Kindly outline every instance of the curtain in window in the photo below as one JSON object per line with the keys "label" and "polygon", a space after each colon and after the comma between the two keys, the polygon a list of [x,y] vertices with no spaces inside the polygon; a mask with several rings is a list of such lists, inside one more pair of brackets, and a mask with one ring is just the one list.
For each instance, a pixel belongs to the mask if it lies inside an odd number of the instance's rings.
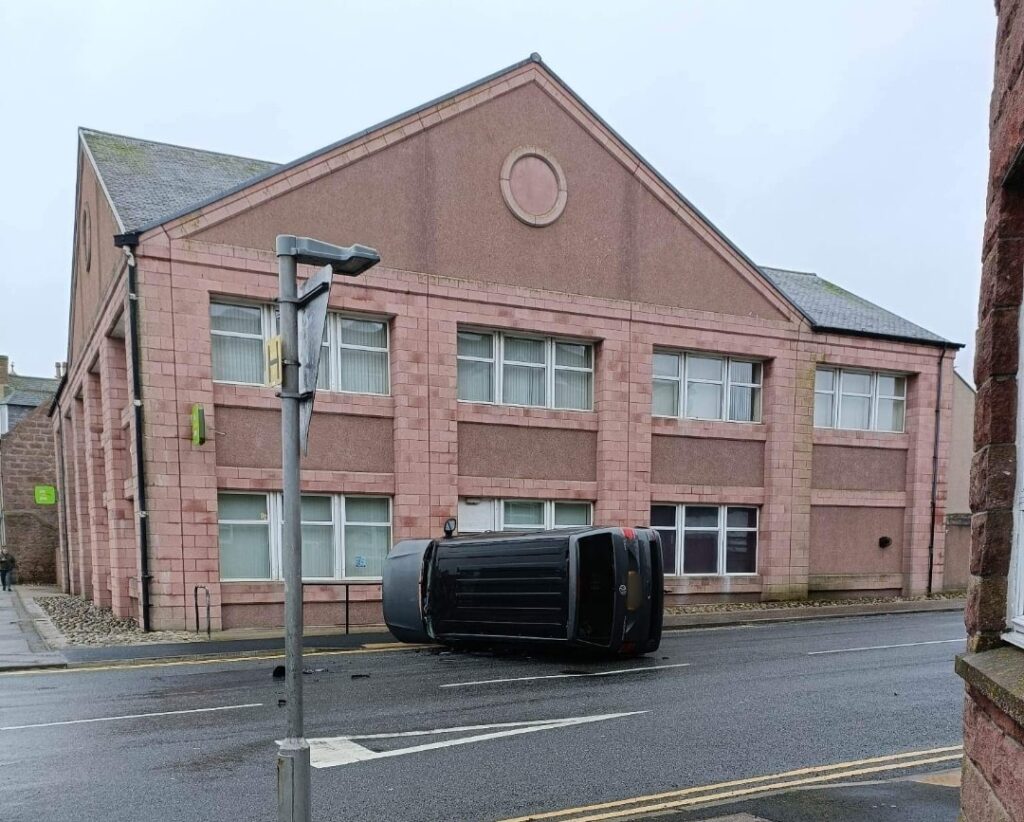
{"label": "curtain in window", "polygon": [[304,578],[327,578],[335,576],[335,554],[333,516],[331,498],[319,496],[303,496],[301,503],[302,507],[302,573]]}
{"label": "curtain in window", "polygon": [[221,579],[269,579],[271,575],[269,529],[267,518],[267,500],[265,495],[219,494],[218,498],[220,573]]}
{"label": "curtain in window", "polygon": [[[503,402],[522,405],[542,406],[546,404],[546,368],[545,341],[524,338],[506,337],[504,343],[503,390]],[[536,365],[518,365],[513,363],[531,363]]]}
{"label": "curtain in window", "polygon": [[544,528],[544,503],[540,501],[504,501],[504,530],[532,529],[530,528],[540,529]]}
{"label": "curtain in window", "polygon": [[375,394],[388,394],[388,353],[347,348],[340,349],[341,389],[347,392]]}
{"label": "curtain in window", "polygon": [[264,383],[264,347],[262,338],[256,339],[245,337],[214,335],[212,342],[213,379],[219,381],[259,384]]}
{"label": "curtain in window", "polygon": [[462,400],[482,402],[493,402],[493,364],[488,362],[459,359],[458,364],[458,398]]}
{"label": "curtain in window", "polygon": [[345,498],[346,525],[344,537],[346,577],[382,577],[383,563],[391,547],[391,535],[388,500],[383,498]]}
{"label": "curtain in window", "polygon": [[581,525],[588,525],[590,521],[590,507],[589,503],[554,503],[553,523],[555,527],[565,527]]}
{"label": "curtain in window", "polygon": [[556,369],[554,377],[555,383],[554,404],[556,408],[588,410],[592,407],[591,397],[592,374],[588,372]]}

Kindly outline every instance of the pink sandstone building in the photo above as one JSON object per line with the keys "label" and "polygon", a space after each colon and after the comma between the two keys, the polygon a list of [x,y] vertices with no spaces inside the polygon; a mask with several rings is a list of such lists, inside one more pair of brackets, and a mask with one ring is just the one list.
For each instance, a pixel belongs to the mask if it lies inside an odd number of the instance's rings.
{"label": "pink sandstone building", "polygon": [[[383,262],[363,277],[334,284],[310,443],[302,474],[306,623],[336,626],[349,598],[353,623],[380,622],[380,567],[390,545],[400,538],[438,534],[445,519],[457,515],[461,532],[588,523],[654,524],[665,537],[669,603],[937,591],[944,587],[944,526],[955,345],[812,274],[757,267],[534,55],[528,60],[298,160],[279,165],[81,129],[68,369],[51,414],[61,466],[63,587],[154,628],[195,628],[194,597],[211,596],[213,629],[279,625],[282,618],[279,400],[267,382],[266,342],[275,330],[276,234],[288,233],[379,248]],[[192,410],[205,413],[206,441],[192,439]]]}

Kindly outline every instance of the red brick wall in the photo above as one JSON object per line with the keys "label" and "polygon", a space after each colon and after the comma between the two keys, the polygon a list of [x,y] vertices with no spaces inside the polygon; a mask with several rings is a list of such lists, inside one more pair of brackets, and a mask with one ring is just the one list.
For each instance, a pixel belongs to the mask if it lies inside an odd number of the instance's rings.
{"label": "red brick wall", "polygon": [[[981,654],[1000,645],[1007,620],[1007,578],[1013,540],[1013,511],[1017,462],[1016,457],[1019,348],[1018,325],[1024,279],[1024,173],[1012,167],[1024,143],[1024,83],[1020,83],[1024,48],[1024,14],[1020,0],[996,0],[998,19],[994,86],[990,115],[990,169],[974,380],[978,388],[975,411],[975,451],[971,476],[972,548],[966,615],[970,650]],[[961,796],[963,817],[968,822],[1024,818],[1024,749],[1020,725],[974,689],[968,687],[964,720],[966,755]]]}
{"label": "red brick wall", "polygon": [[55,457],[50,422],[46,415],[50,403],[46,402],[24,417],[16,427],[0,438],[0,474],[7,545],[17,560],[17,577],[20,582],[52,583],[56,580],[55,569],[58,546],[58,506],[37,505],[34,500],[35,485],[56,485]]}

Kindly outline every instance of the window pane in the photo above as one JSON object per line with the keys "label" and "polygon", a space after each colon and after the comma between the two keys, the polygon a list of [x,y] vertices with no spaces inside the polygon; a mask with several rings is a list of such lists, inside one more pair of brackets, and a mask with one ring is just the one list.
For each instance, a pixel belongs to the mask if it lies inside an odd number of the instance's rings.
{"label": "window pane", "polygon": [[889,375],[880,374],[877,378],[878,384],[878,392],[879,396],[888,397],[905,397],[905,378]]}
{"label": "window pane", "polygon": [[388,344],[387,335],[387,323],[382,321],[348,318],[341,318],[341,344],[346,345],[355,345],[378,348],[386,348]]}
{"label": "window pane", "polygon": [[678,383],[655,380],[653,384],[653,399],[652,410],[655,415],[678,417]]}
{"label": "window pane", "polygon": [[478,357],[488,359],[493,358],[493,335],[474,331],[458,331],[458,355]]}
{"label": "window pane", "polygon": [[222,521],[263,521],[267,520],[267,498],[265,494],[233,494],[223,493],[218,495],[218,518]]}
{"label": "window pane", "polygon": [[653,360],[653,374],[656,376],[679,377],[680,355],[660,353],[655,352]]}
{"label": "window pane", "polygon": [[742,421],[755,422],[760,419],[761,409],[760,410],[761,388],[730,386],[730,395],[729,419],[733,421]]}
{"label": "window pane", "polygon": [[677,574],[676,557],[676,532],[673,530],[657,529],[661,539],[665,574]]}
{"label": "window pane", "polygon": [[378,394],[386,394],[388,390],[388,353],[342,348],[340,352],[341,382],[341,389],[348,392]]}
{"label": "window pane", "polygon": [[689,528],[693,527],[714,528],[718,527],[719,508],[716,506],[691,506],[687,505],[685,511],[685,526]]}
{"label": "window pane", "polygon": [[462,400],[484,402],[494,402],[492,364],[485,362],[459,359],[458,364],[458,398]]}
{"label": "window pane", "polygon": [[687,372],[686,375],[688,379],[697,379],[721,381],[723,376],[723,367],[724,361],[719,358],[715,358],[693,355],[688,355],[686,361]]}
{"label": "window pane", "polygon": [[543,364],[546,362],[545,355],[545,340],[510,337],[506,337],[504,343],[504,360],[509,361]]}
{"label": "window pane", "polygon": [[835,372],[829,369],[817,369],[815,379],[815,391],[832,391],[834,388],[834,382]]}
{"label": "window pane", "polygon": [[503,401],[512,404],[535,406],[545,406],[545,385],[546,369],[540,368],[505,364],[503,372]]}
{"label": "window pane", "polygon": [[840,407],[839,427],[846,429],[865,429],[869,428],[870,410],[870,399],[866,397],[853,397],[844,394],[841,400]]}
{"label": "window pane", "polygon": [[556,370],[554,374],[555,389],[554,407],[570,409],[588,410],[592,407],[591,398],[591,384],[592,376],[591,372]]}
{"label": "window pane", "polygon": [[881,431],[902,432],[904,428],[905,400],[899,399],[879,399],[876,425],[876,429]]}
{"label": "window pane", "polygon": [[590,507],[589,503],[560,503],[556,502],[554,505],[554,525],[560,527],[564,526],[587,525],[590,523]]}
{"label": "window pane", "polygon": [[333,518],[332,513],[331,498],[324,496],[302,496],[301,501],[301,518],[303,522],[331,522]]}
{"label": "window pane", "polygon": [[733,383],[742,383],[761,384],[761,364],[753,362],[744,362],[732,361],[730,364],[730,378]]}
{"label": "window pane", "polygon": [[215,303],[210,304],[211,328],[214,330],[257,335],[262,337],[262,309],[257,306],[224,305]]}
{"label": "window pane", "polygon": [[567,366],[581,368],[590,368],[592,359],[592,346],[587,344],[555,342],[555,364],[561,366]]}
{"label": "window pane", "polygon": [[726,573],[756,573],[756,559],[757,533],[753,531],[728,531],[726,537]]}
{"label": "window pane", "polygon": [[389,499],[382,497],[346,497],[345,502],[345,518],[347,522],[370,523],[389,523]]}
{"label": "window pane", "polygon": [[304,578],[326,578],[335,576],[335,565],[334,530],[332,525],[313,525],[303,524],[302,529],[302,574]]}
{"label": "window pane", "polygon": [[687,383],[686,413],[687,417],[698,419],[722,419],[722,390],[720,385],[705,383]]}
{"label": "window pane", "polygon": [[234,525],[221,522],[219,528],[220,579],[269,579],[271,574],[269,539],[269,528],[268,524],[256,525]]}
{"label": "window pane", "polygon": [[506,529],[513,527],[544,527],[544,503],[540,501],[504,501],[504,525]]}
{"label": "window pane", "polygon": [[833,425],[832,419],[833,399],[833,394],[815,394],[814,421],[814,426],[822,428],[831,428]]}
{"label": "window pane", "polygon": [[669,527],[674,528],[676,523],[676,506],[672,505],[652,505],[650,511],[651,526],[656,527]]}
{"label": "window pane", "polygon": [[841,383],[841,390],[843,394],[871,394],[871,375],[867,373],[855,372],[843,372]]}
{"label": "window pane", "polygon": [[345,529],[344,539],[345,545],[345,577],[381,577],[383,564],[390,548],[391,538],[391,529],[387,526],[361,525],[348,525]]}
{"label": "window pane", "polygon": [[718,573],[718,532],[686,532],[684,536],[683,569],[683,574],[711,574]]}
{"label": "window pane", "polygon": [[749,507],[729,507],[727,510],[727,527],[734,528],[757,528],[757,509]]}
{"label": "window pane", "polygon": [[264,380],[264,345],[262,339],[224,336],[215,334],[211,336],[213,376],[213,380],[255,384],[263,385]]}
{"label": "window pane", "polygon": [[321,348],[320,358],[318,366],[317,381],[317,388],[321,390],[328,390],[330,387],[330,346],[325,344]]}

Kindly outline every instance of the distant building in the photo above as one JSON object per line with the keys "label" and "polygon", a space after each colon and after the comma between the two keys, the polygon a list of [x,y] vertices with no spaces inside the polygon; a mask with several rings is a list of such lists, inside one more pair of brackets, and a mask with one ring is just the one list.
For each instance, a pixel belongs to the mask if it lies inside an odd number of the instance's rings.
{"label": "distant building", "polygon": [[953,385],[953,396],[949,461],[948,488],[945,519],[946,533],[943,586],[947,591],[967,589],[969,575],[971,534],[970,493],[970,471],[974,448],[974,419],[976,391],[959,373],[955,373]]}
{"label": "distant building", "polygon": [[[926,592],[942,588],[947,478],[956,345],[813,274],[756,266],[536,57],[284,166],[81,129],[68,374],[53,417],[63,455],[70,587],[123,614],[147,614],[156,628],[192,627],[197,585],[210,591],[214,629],[282,623],[279,403],[267,380],[266,343],[276,328],[276,233],[377,246],[383,261],[366,276],[335,284],[303,485],[307,624],[339,624],[348,594],[356,622],[380,621],[380,565],[397,538],[440,534],[444,519],[457,515],[461,532],[578,524],[654,524],[664,537],[670,603]],[[189,417],[194,406],[205,411],[206,442],[193,445]]]}
{"label": "distant building", "polygon": [[59,541],[56,500],[47,496],[55,492],[56,478],[53,432],[47,412],[59,383],[58,379],[21,376],[13,372],[8,356],[0,354],[0,545],[7,545],[17,559],[17,579],[22,582],[54,583],[55,579],[55,562]]}

